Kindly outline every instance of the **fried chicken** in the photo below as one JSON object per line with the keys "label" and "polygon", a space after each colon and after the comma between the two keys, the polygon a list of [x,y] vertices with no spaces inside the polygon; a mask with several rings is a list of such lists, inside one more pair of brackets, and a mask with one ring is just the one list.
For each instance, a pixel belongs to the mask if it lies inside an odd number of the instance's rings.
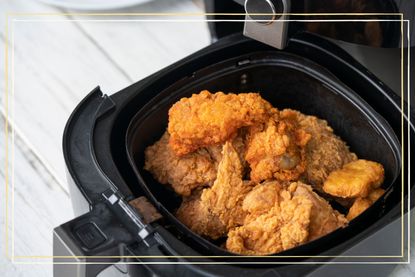
{"label": "fried chicken", "polygon": [[[145,150],[145,167],[159,183],[171,185],[175,192],[183,197],[181,205],[176,213],[177,218],[195,233],[214,240],[228,236],[224,247],[231,252],[247,255],[266,255],[280,252],[319,238],[342,227],[369,207],[385,192],[379,188],[384,178],[384,170],[381,164],[364,160],[357,160],[357,156],[351,152],[345,142],[335,135],[325,120],[288,109],[279,111],[257,93],[226,94],[219,92],[212,94],[207,90],[188,98],[183,98],[170,108],[168,128],[160,140]],[[332,208],[326,200],[332,198],[350,208],[347,218]]]}
{"label": "fried chicken", "polygon": [[[313,208],[311,212],[311,222],[309,228],[309,234],[308,241],[311,241],[323,236],[339,228],[347,225],[347,219],[341,214],[337,211],[333,209],[327,201],[312,191],[312,187],[299,182],[295,184],[294,195],[302,195],[306,197],[313,202]],[[290,185],[291,190],[293,190],[293,184]]]}
{"label": "fried chicken", "polygon": [[369,195],[371,191],[379,187],[382,183],[384,179],[384,169],[382,165],[376,162],[360,159],[344,165],[341,169],[332,172],[328,177],[324,183],[323,190],[327,193],[334,196],[345,198],[354,198],[358,197],[365,198]]}
{"label": "fried chicken", "polygon": [[289,111],[296,113],[301,128],[311,135],[311,138],[306,146],[306,168],[301,180],[310,185],[319,192],[323,192],[322,186],[328,175],[333,171],[341,168],[345,164],[357,159],[356,155],[350,151],[346,143],[333,133],[332,128],[327,123],[327,121],[320,119],[314,116],[305,115],[297,111],[287,109],[281,112]]}
{"label": "fried chicken", "polygon": [[313,192],[310,186],[300,183],[292,183],[288,187],[284,187],[277,182],[269,182],[263,184],[257,185],[246,197],[243,203],[243,209],[250,214],[245,219],[245,225],[229,230],[226,248],[231,252],[248,255],[263,255],[277,253],[291,248],[324,235],[346,225],[347,221],[342,215],[332,209],[330,205],[323,199]]}
{"label": "fried chicken", "polygon": [[[165,184],[170,184],[177,194],[185,196],[189,196],[193,190],[199,187],[211,186],[216,178],[218,165],[222,157],[222,145],[214,145],[198,149],[197,151],[180,157],[173,152],[169,144],[169,135],[166,131],[159,141],[145,150],[145,164],[144,169],[152,173],[153,177],[160,183]],[[244,130],[240,130],[232,141],[240,157],[243,157],[245,151],[244,138]],[[243,166],[245,172],[246,163],[244,160]]]}
{"label": "fried chicken", "polygon": [[383,195],[385,191],[383,189],[379,188],[374,190],[365,198],[357,198],[350,209],[347,215],[347,219],[350,221],[352,220],[362,213],[367,209]]}
{"label": "fried chicken", "polygon": [[197,234],[208,237],[212,239],[217,239],[226,235],[227,231],[228,231],[226,227],[221,221],[218,216],[215,215],[210,212],[206,205],[203,204],[200,198],[202,190],[195,190],[190,197],[184,197],[181,205],[176,213],[177,218],[184,224]]}
{"label": "fried chicken", "polygon": [[182,203],[176,214],[179,220],[195,232],[201,235],[216,239],[225,235],[228,230],[232,227],[243,224],[246,214],[242,209],[242,201],[247,192],[252,188],[251,182],[246,182],[242,181],[243,167],[239,155],[234,146],[239,140],[235,139],[224,144],[216,179],[212,187],[201,190],[197,190],[189,197],[184,198]]}
{"label": "fried chicken", "polygon": [[280,252],[287,249],[291,248],[306,242],[308,235],[308,229],[309,221],[312,205],[310,200],[300,196],[301,197],[295,197],[289,201],[284,201],[279,205],[274,207],[267,213],[261,214],[253,220],[240,227],[235,228],[229,231],[226,243],[226,248],[231,252],[246,255],[266,255]]}
{"label": "fried chicken", "polygon": [[217,145],[199,149],[195,152],[186,155],[181,157],[176,156],[169,145],[169,133],[165,132],[161,139],[153,145],[148,147],[145,151],[145,169],[151,172],[155,179],[162,184],[170,184],[177,194],[186,196],[190,195],[192,190],[198,187],[207,186],[212,184],[216,177],[217,167],[219,163],[221,156],[220,152],[221,146]]}
{"label": "fried chicken", "polygon": [[284,181],[298,180],[300,174],[304,172],[306,164],[305,161],[305,147],[310,139],[310,135],[300,128],[298,124],[297,114],[292,111],[287,110],[280,113],[276,113],[265,123],[252,126],[248,128],[248,134],[245,158],[249,164],[251,169],[250,177],[253,181],[257,182],[274,179]]}
{"label": "fried chicken", "polygon": [[280,192],[282,191],[283,187],[279,182],[275,181],[269,181],[255,186],[246,196],[243,201],[242,209],[248,213],[249,219],[247,216],[246,221],[251,221],[250,218],[254,218],[260,215],[268,212],[275,204],[280,202]]}
{"label": "fried chicken", "polygon": [[169,111],[169,118],[168,131],[170,135],[169,143],[174,152],[180,156],[190,153],[202,147],[216,144],[223,143],[232,137],[240,127],[250,126],[259,122],[265,122],[268,118],[271,112],[275,110],[270,103],[265,100],[257,93],[226,94],[219,92],[213,94],[206,90],[205,90],[188,98],[183,98],[172,106]]}
{"label": "fried chicken", "polygon": [[222,159],[219,165],[216,180],[211,188],[204,189],[201,196],[201,200],[204,205],[206,205],[211,213],[219,217],[221,221],[228,229],[239,225],[243,224],[246,214],[242,208],[242,202],[248,192],[252,189],[253,185],[251,182],[244,182],[242,179],[243,168],[240,158],[231,141],[227,141],[223,146]]}

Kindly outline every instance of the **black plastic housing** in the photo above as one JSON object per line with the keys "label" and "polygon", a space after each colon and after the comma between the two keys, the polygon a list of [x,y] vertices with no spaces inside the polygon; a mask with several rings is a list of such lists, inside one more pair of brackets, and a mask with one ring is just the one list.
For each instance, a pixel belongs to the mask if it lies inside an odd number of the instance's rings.
{"label": "black plastic housing", "polygon": [[[113,189],[125,202],[145,194],[142,186],[138,183],[135,173],[128,159],[125,140],[128,126],[136,113],[165,90],[184,78],[192,78],[194,73],[224,61],[245,55],[266,55],[270,50],[275,55],[280,55],[279,51],[236,34],[225,38],[162,70],[110,96],[103,96],[99,88],[93,91],[76,109],[68,122],[64,137],[64,155],[71,181],[71,193],[74,206],[86,200],[91,211],[98,205],[110,210],[111,219],[118,223],[116,228],[123,228],[135,236],[128,227],[131,222],[109,206],[101,194]],[[304,61],[303,71],[307,71],[309,65],[319,68],[334,82],[342,83],[347,89],[358,94],[362,103],[367,101],[373,114],[371,121],[376,127],[390,125],[394,134],[404,146],[403,153],[407,153],[408,136],[401,137],[401,132],[408,133],[406,116],[402,118],[400,97],[395,94],[373,75],[346,53],[328,41],[310,34],[302,33],[291,39],[288,47],[284,52],[293,54]],[[143,247],[142,243],[129,244],[122,232],[114,232],[114,228],[98,222],[97,226],[106,237],[120,242],[114,253],[133,253],[140,256],[151,255],[199,255],[207,253],[200,250],[196,243],[188,243],[177,237],[176,227],[168,224],[153,225],[159,243],[151,248]],[[369,215],[375,214],[382,217],[364,226],[364,234],[360,237],[351,235],[340,244],[334,240],[327,241],[328,246],[333,245],[326,253],[340,254],[344,250],[362,244],[363,249],[373,246],[360,240],[366,237],[374,237],[394,219],[398,217],[401,210],[400,193],[396,190],[387,197],[387,202],[379,201],[371,211],[361,216],[370,220]],[[250,265],[249,268],[233,265],[219,265],[214,267],[195,265],[183,265],[162,274],[172,277],[177,271],[185,272],[191,276],[195,274],[207,276],[216,276],[224,272],[244,276],[260,276],[269,272],[278,272],[279,276],[303,275],[316,269],[317,265],[275,265],[271,269]],[[65,224],[54,230],[62,237],[72,238],[72,244],[81,246],[81,241],[71,234],[75,230],[70,226],[79,226],[75,218],[70,224]],[[325,117],[320,109],[307,110],[306,100],[293,106],[289,102],[277,104],[286,105]],[[388,175],[388,186],[397,187],[393,184],[397,167],[393,157]],[[408,155],[403,155],[405,188],[407,187]],[[161,125],[156,124],[158,129],[151,137],[151,144],[161,133]],[[383,240],[386,248],[394,249],[393,240]],[[160,272],[158,265],[147,265],[146,269],[156,272]],[[375,122],[378,117],[376,113],[380,114],[388,124]],[[341,124],[334,126],[337,132],[343,136]],[[85,254],[90,253],[101,254],[95,249],[89,249]],[[127,261],[145,261],[150,259],[134,258]],[[317,263],[325,260],[317,259],[306,260]],[[164,258],[155,258],[151,261],[165,261]],[[412,126],[410,130],[413,138],[414,130]],[[389,205],[381,209],[382,203]],[[107,259],[112,263],[115,259]],[[240,82],[235,78],[235,84]],[[95,221],[91,215],[91,222]]]}
{"label": "black plastic housing", "polygon": [[283,252],[276,255],[317,255],[343,243],[355,236],[365,236],[367,227],[382,217],[385,212],[389,211],[397,204],[394,195],[399,195],[401,191],[400,184],[396,181],[400,174],[401,157],[399,141],[389,124],[353,91],[323,68],[302,57],[281,52],[270,51],[266,52],[256,52],[217,63],[183,78],[161,92],[142,108],[138,112],[131,121],[126,136],[126,144],[131,166],[137,175],[138,182],[156,207],[180,230],[183,236],[189,238],[204,255],[230,255],[222,248],[195,234],[175,218],[174,214],[180,203],[181,198],[170,189],[154,180],[149,172],[144,170],[144,150],[160,138],[167,126],[169,108],[182,97],[188,97],[203,90],[231,92],[259,92],[262,97],[279,109],[290,108],[325,119],[338,135],[343,138],[360,158],[377,161],[384,165],[386,178],[384,184],[386,191],[385,196],[363,214],[351,222],[348,227],[336,231],[316,241]]}

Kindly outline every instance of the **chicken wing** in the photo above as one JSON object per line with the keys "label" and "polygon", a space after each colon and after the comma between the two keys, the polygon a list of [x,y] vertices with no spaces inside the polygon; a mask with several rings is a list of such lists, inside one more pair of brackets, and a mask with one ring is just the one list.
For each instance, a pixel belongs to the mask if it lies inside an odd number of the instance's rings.
{"label": "chicken wing", "polygon": [[323,190],[328,194],[344,198],[354,198],[359,197],[363,198],[367,197],[372,190],[378,188],[382,183],[384,179],[384,169],[382,165],[376,162],[360,159],[344,165],[341,169],[332,172],[328,177],[324,183]]}
{"label": "chicken wing", "polygon": [[169,142],[173,150],[177,155],[181,156],[194,151],[202,147],[225,142],[240,128],[244,126],[249,126],[259,122],[265,122],[268,118],[271,112],[275,110],[270,103],[265,100],[257,93],[226,94],[219,92],[213,94],[206,90],[205,90],[188,98],[183,98],[172,106],[169,111],[169,118],[168,131],[170,134]]}
{"label": "chicken wing", "polygon": [[266,123],[254,125],[249,128],[247,141],[245,158],[249,164],[251,169],[250,177],[253,181],[257,182],[274,179],[284,181],[298,180],[300,174],[304,172],[306,164],[305,159],[305,146],[310,139],[310,135],[300,128],[298,124],[297,114],[288,110],[281,113],[275,113]]}

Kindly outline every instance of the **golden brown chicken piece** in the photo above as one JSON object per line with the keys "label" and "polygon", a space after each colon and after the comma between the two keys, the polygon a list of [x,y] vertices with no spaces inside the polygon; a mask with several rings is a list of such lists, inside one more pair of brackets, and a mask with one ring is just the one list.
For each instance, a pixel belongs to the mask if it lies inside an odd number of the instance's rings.
{"label": "golden brown chicken piece", "polygon": [[260,215],[268,212],[277,203],[281,202],[281,198],[280,194],[284,188],[280,182],[274,181],[268,181],[261,184],[256,185],[246,196],[243,201],[242,208],[245,211],[249,214],[245,221],[246,222],[250,221],[254,218]]}
{"label": "golden brown chicken piece", "polygon": [[[170,184],[177,194],[185,196],[189,196],[194,188],[211,186],[216,178],[218,164],[222,158],[222,145],[214,145],[198,149],[197,151],[180,157],[173,152],[169,144],[169,135],[166,131],[159,141],[145,150],[145,169],[152,173],[153,177],[159,182],[163,184]],[[245,151],[244,138],[244,130],[240,130],[232,142],[236,149],[240,157],[243,157]],[[244,161],[243,165],[245,169],[246,164]]]}
{"label": "golden brown chicken piece", "polygon": [[322,186],[328,175],[333,171],[341,168],[345,164],[357,159],[357,157],[354,153],[350,152],[348,147],[344,141],[334,134],[332,128],[328,126],[327,121],[318,118],[314,116],[305,115],[297,111],[287,109],[281,112],[290,111],[296,113],[299,120],[300,127],[312,136],[306,146],[306,169],[301,179],[308,184],[312,185],[313,188],[320,192],[323,192]]}
{"label": "golden brown chicken piece", "polygon": [[286,250],[322,236],[331,232],[338,228],[343,227],[347,224],[347,220],[330,206],[326,201],[313,192],[310,186],[297,182],[285,187],[276,182],[268,182],[256,186],[252,191],[248,193],[243,203],[243,209],[249,213],[245,220],[245,225],[229,230],[226,248],[232,252],[247,255],[263,255],[276,253]]}
{"label": "golden brown chicken piece", "polygon": [[213,214],[208,210],[207,206],[203,204],[200,198],[202,192],[201,188],[193,192],[191,196],[184,197],[182,203],[177,212],[176,215],[179,220],[197,234],[208,237],[212,239],[217,239],[226,235],[227,231],[228,231],[226,227],[220,220],[217,216]]}
{"label": "golden brown chicken piece", "polygon": [[[294,195],[302,195],[306,197],[313,202],[313,208],[311,212],[308,241],[311,241],[327,234],[341,227],[345,227],[348,222],[346,218],[336,210],[334,210],[328,202],[314,192],[312,190],[311,186],[306,185],[301,183],[296,183],[295,186]],[[293,190],[293,184],[291,184],[289,189]]]}
{"label": "golden brown chicken piece", "polygon": [[376,162],[359,159],[359,160],[351,162],[345,165],[340,169],[332,172],[328,177],[324,183],[323,189],[327,193],[334,196],[346,198],[352,198],[359,197],[363,198],[367,197],[372,190],[378,188],[382,183],[384,179],[384,169],[382,165]]}
{"label": "golden brown chicken piece", "polygon": [[312,206],[311,201],[301,196],[292,198],[290,201],[283,201],[279,206],[275,206],[267,213],[261,214],[253,220],[240,227],[237,227],[229,231],[226,243],[226,248],[231,252],[246,255],[265,255],[277,253],[296,246],[306,242],[308,235],[308,228]]}
{"label": "golden brown chicken piece", "polygon": [[298,180],[299,176],[304,172],[306,164],[305,159],[305,147],[311,136],[299,127],[298,122],[297,113],[287,110],[280,113],[275,113],[266,123],[254,125],[249,128],[247,141],[245,158],[249,164],[251,169],[250,177],[252,181],[259,182],[265,180],[278,179],[276,180],[287,181]]}
{"label": "golden brown chicken piece", "polygon": [[261,122],[265,122],[268,118],[270,113],[275,109],[257,93],[226,94],[219,92],[213,94],[205,90],[188,98],[183,98],[172,106],[169,111],[169,118],[168,131],[171,136],[169,141],[172,148],[176,154],[181,156],[194,151],[202,147],[225,142],[232,137],[238,129],[244,126],[249,126]]}
{"label": "golden brown chicken piece", "polygon": [[246,214],[242,209],[242,202],[248,192],[252,189],[253,185],[251,182],[244,182],[242,179],[243,167],[239,155],[230,141],[228,141],[223,145],[222,159],[219,165],[216,179],[212,187],[203,190],[201,197],[202,203],[207,206],[210,212],[215,215],[218,216],[221,221],[228,229],[243,224]]}
{"label": "golden brown chicken piece", "polygon": [[374,190],[365,198],[357,198],[350,209],[347,215],[347,219],[350,221],[352,220],[362,213],[372,205],[378,199],[383,195],[385,191],[383,189],[379,188]]}
{"label": "golden brown chicken piece", "polygon": [[207,186],[212,184],[216,177],[217,167],[221,157],[221,146],[212,146],[205,148],[201,148],[194,152],[181,157],[176,156],[169,145],[169,135],[166,131],[161,139],[153,145],[148,147],[145,151],[145,169],[151,172],[155,179],[162,184],[170,184],[177,194],[186,196],[190,195],[192,190],[198,187]]}

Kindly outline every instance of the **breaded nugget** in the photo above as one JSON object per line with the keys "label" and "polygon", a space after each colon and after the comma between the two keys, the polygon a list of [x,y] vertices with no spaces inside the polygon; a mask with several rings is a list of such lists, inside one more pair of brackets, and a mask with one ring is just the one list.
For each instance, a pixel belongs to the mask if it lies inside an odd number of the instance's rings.
{"label": "breaded nugget", "polygon": [[305,159],[305,146],[310,139],[310,135],[300,128],[298,124],[297,113],[288,110],[280,113],[276,113],[265,123],[252,126],[248,128],[248,132],[245,158],[249,164],[251,169],[250,176],[253,181],[257,182],[274,179],[284,181],[298,180],[299,176],[304,172],[306,164]]}
{"label": "breaded nugget", "polygon": [[334,196],[346,198],[352,198],[359,197],[363,198],[367,197],[372,190],[378,188],[382,183],[384,179],[384,167],[380,164],[375,162],[359,159],[361,160],[354,161],[347,164],[341,169],[332,172],[328,177],[324,183],[323,190],[327,193]]}
{"label": "breaded nugget", "polygon": [[347,219],[350,221],[352,220],[362,213],[367,209],[383,195],[385,191],[383,189],[379,188],[374,190],[365,198],[357,198],[350,209],[347,215]]}
{"label": "breaded nugget", "polygon": [[345,164],[357,159],[356,155],[350,151],[346,143],[333,133],[332,128],[327,123],[327,121],[320,119],[314,116],[305,115],[297,111],[290,110],[298,114],[297,115],[300,127],[312,136],[306,146],[306,168],[301,180],[310,185],[319,192],[323,192],[322,187],[325,180],[332,171],[339,169]]}
{"label": "breaded nugget", "polygon": [[207,206],[210,212],[218,217],[227,228],[231,228],[242,224],[246,215],[242,208],[242,202],[248,192],[252,189],[253,185],[249,182],[243,182],[242,177],[243,167],[239,155],[230,141],[228,141],[223,145],[222,158],[219,165],[216,179],[212,187],[204,189],[201,196],[202,203]]}
{"label": "breaded nugget", "polygon": [[385,192],[385,190],[381,188],[377,188],[379,189],[376,189],[370,192],[369,196],[368,197],[372,203],[376,202]]}
{"label": "breaded nugget", "polygon": [[352,220],[363,212],[372,205],[372,202],[367,198],[357,198],[354,202],[349,211],[347,215],[347,219],[350,221]]}
{"label": "breaded nugget", "polygon": [[244,126],[249,126],[261,122],[265,122],[268,118],[270,113],[275,109],[257,93],[226,94],[219,92],[213,94],[205,90],[188,98],[183,98],[172,106],[169,111],[169,118],[168,131],[170,135],[169,143],[174,152],[180,156],[194,151],[202,147],[216,144],[223,143],[232,137],[238,129]]}

